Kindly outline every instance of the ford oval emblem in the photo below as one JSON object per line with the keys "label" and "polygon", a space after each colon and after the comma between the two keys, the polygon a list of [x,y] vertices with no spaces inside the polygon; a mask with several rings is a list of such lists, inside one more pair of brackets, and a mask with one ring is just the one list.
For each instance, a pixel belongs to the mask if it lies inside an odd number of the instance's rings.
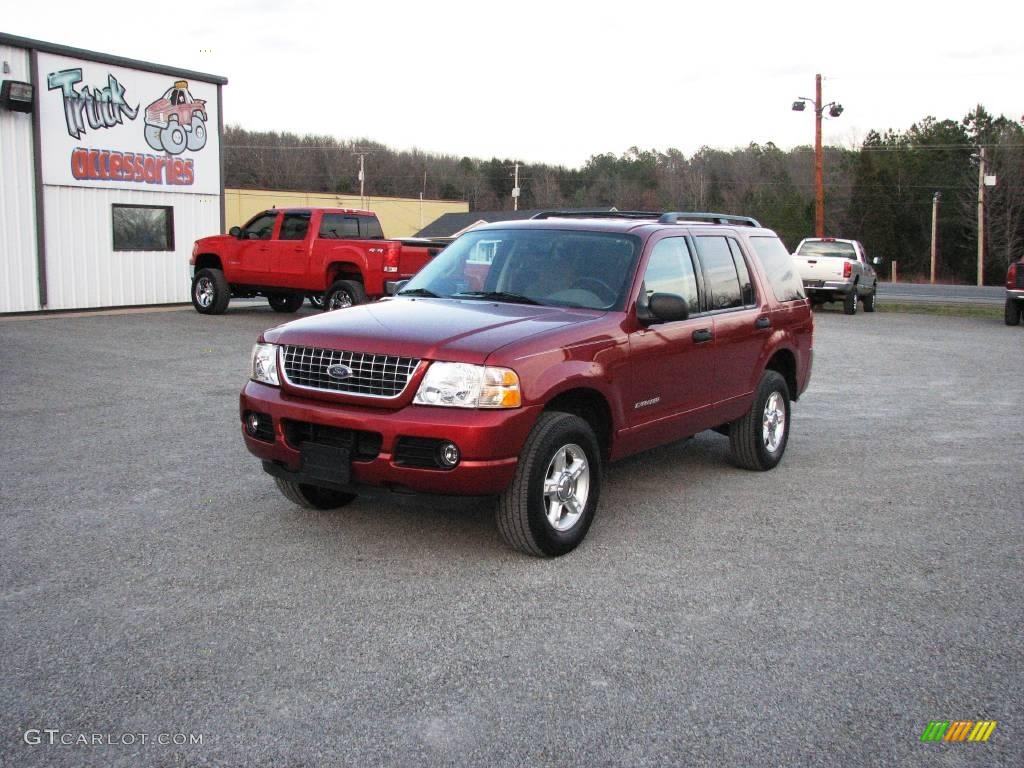
{"label": "ford oval emblem", "polygon": [[327,369],[327,373],[332,379],[339,380],[344,380],[352,377],[354,372],[349,366],[342,364],[332,364]]}

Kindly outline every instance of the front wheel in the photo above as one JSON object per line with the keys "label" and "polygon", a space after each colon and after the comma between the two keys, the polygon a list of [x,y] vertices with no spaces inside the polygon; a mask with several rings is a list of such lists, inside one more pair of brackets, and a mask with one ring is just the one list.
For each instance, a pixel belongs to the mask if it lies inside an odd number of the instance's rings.
{"label": "front wheel", "polygon": [[764,471],[775,467],[783,456],[788,440],[790,420],[790,399],[788,386],[782,375],[775,371],[767,370],[762,377],[749,412],[730,425],[730,448],[734,462],[741,468]]}
{"label": "front wheel", "polygon": [[356,494],[339,491],[305,484],[301,484],[275,477],[275,481],[281,493],[289,500],[298,505],[308,509],[324,510],[340,508],[349,504],[357,498]]}
{"label": "front wheel", "polygon": [[304,299],[303,294],[273,294],[267,297],[269,304],[274,311],[284,313],[294,313],[302,306]]}
{"label": "front wheel", "polygon": [[874,312],[875,310],[877,287],[876,285],[867,296],[865,296],[863,303],[863,310],[867,313]]}
{"label": "front wheel", "polygon": [[331,285],[324,296],[325,309],[329,311],[346,308],[366,302],[366,295],[362,285],[357,282],[348,280],[338,280]]}
{"label": "front wheel", "polygon": [[854,285],[844,299],[844,314],[849,315],[855,315],[857,311],[859,299],[857,291],[858,289],[856,285]]}
{"label": "front wheel", "polygon": [[1021,305],[1015,300],[1011,298],[1006,298],[1004,318],[1006,326],[1017,326],[1020,322],[1022,312]]}
{"label": "front wheel", "polygon": [[224,313],[230,300],[230,287],[221,269],[206,268],[198,271],[194,277],[191,290],[191,298],[195,309],[202,314],[211,314],[218,315]]}
{"label": "front wheel", "polygon": [[173,155],[181,154],[187,148],[187,134],[176,118],[172,118],[166,127],[162,129],[160,136],[161,142],[165,151]]}
{"label": "front wheel", "polygon": [[496,512],[496,521],[502,537],[513,548],[533,556],[550,557],[566,554],[580,544],[590,527],[599,500],[601,480],[601,458],[596,437],[589,423],[576,415],[560,412],[548,412],[541,415],[526,441],[512,482],[499,499]]}

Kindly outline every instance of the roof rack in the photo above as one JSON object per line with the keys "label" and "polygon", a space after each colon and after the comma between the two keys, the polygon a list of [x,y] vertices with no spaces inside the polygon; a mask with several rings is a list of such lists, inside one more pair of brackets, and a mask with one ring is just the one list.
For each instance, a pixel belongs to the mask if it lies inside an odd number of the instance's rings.
{"label": "roof rack", "polygon": [[601,209],[599,210],[552,210],[539,212],[530,218],[535,219],[564,218],[622,218],[645,219],[657,219],[661,214],[657,212],[641,211],[622,211]]}
{"label": "roof rack", "polygon": [[755,227],[761,226],[757,220],[751,217],[719,213],[699,212],[668,212],[661,215],[658,219],[658,223],[673,224],[684,222],[706,222],[718,224],[728,224]]}

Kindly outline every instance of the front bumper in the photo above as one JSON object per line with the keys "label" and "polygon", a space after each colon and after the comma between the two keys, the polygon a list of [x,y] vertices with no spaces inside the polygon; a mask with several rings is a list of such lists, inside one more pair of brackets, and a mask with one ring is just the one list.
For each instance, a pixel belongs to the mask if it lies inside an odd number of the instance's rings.
{"label": "front bumper", "polygon": [[[518,463],[518,456],[541,409],[537,406],[505,410],[466,409],[410,405],[394,411],[324,402],[291,395],[278,388],[249,381],[240,396],[240,418],[251,412],[269,415],[273,421],[273,441],[250,436],[242,422],[241,429],[247,449],[262,460],[268,473],[301,483],[320,484],[303,473],[301,448],[288,442],[284,420],[380,435],[380,450],[373,458],[361,457],[352,459],[350,487],[373,486],[397,491],[458,496],[486,496],[500,494],[511,482]],[[396,464],[395,450],[400,437],[441,439],[454,442],[461,455],[458,465],[451,469],[427,469]]]}

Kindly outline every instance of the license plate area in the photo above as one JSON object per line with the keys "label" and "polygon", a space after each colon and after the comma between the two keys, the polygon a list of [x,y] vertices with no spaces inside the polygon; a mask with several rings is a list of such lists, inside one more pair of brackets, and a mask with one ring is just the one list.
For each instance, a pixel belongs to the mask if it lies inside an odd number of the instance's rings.
{"label": "license plate area", "polygon": [[804,280],[804,286],[810,288],[818,288],[823,286],[823,280]]}
{"label": "license plate area", "polygon": [[351,477],[351,457],[349,448],[307,441],[301,444],[301,452],[302,473],[311,480],[317,480],[338,485],[345,485],[350,483]]}

